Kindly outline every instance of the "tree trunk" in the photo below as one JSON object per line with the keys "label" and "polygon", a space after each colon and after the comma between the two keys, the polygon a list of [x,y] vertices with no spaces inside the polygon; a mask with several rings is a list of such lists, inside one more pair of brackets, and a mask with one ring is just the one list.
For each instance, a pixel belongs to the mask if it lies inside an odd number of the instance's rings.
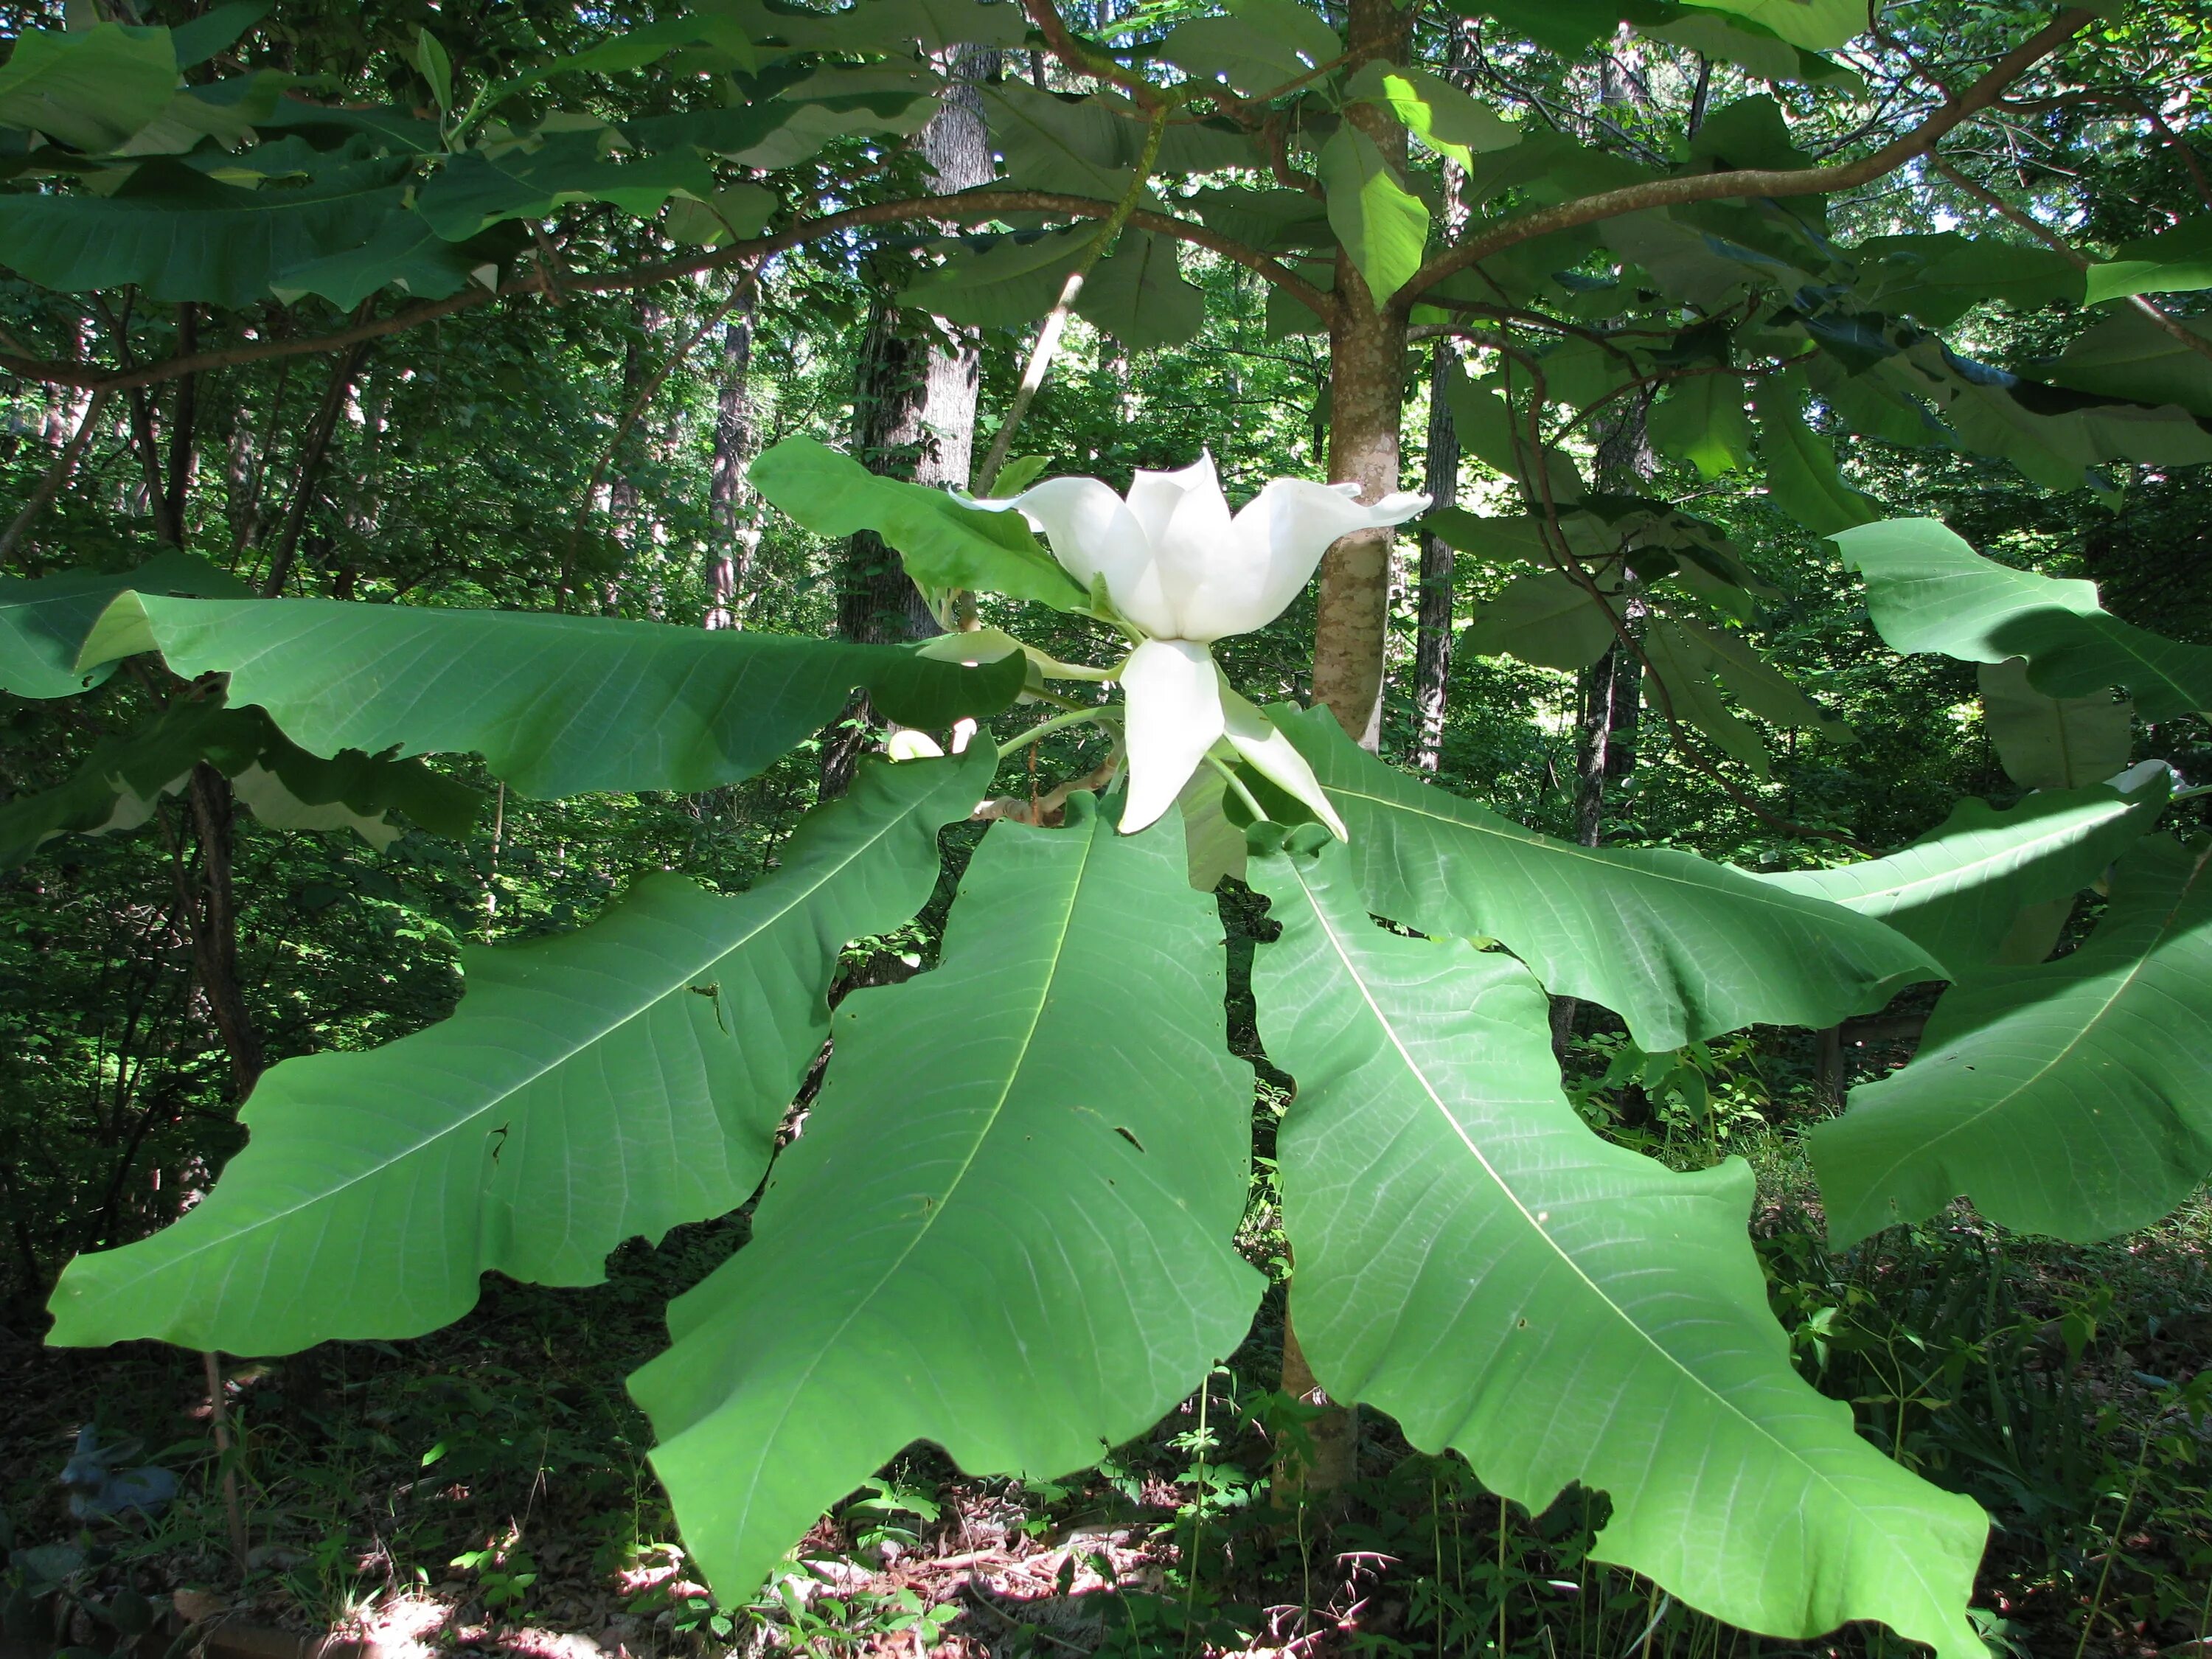
{"label": "tree trunk", "polygon": [[749,380],[757,292],[749,276],[741,276],[748,289],[725,323],[710,487],[711,543],[706,572],[708,601],[702,625],[712,631],[741,627],[738,596],[747,589],[761,534],[744,472],[757,444]]}
{"label": "tree trunk", "polygon": [[[1338,250],[1334,282],[1340,301],[1331,328],[1329,479],[1359,483],[1362,500],[1374,502],[1399,489],[1407,320],[1404,308],[1377,304],[1346,252]],[[1322,562],[1311,698],[1330,708],[1346,732],[1370,751],[1379,745],[1394,530],[1357,532],[1335,543]],[[1272,1482],[1286,1497],[1310,1493],[1329,1502],[1356,1477],[1358,1429],[1355,1407],[1332,1407],[1307,1427],[1315,1458],[1310,1467],[1278,1458]],[[1412,16],[1389,0],[1351,0],[1346,48],[1400,64],[1407,62]],[[1296,1271],[1285,1322],[1282,1390],[1310,1404],[1329,1405],[1295,1335]],[[1405,128],[1370,104],[1353,104],[1345,112],[1395,165],[1403,166],[1407,143]]]}
{"label": "tree trunk", "polygon": [[[978,386],[979,348],[973,334],[957,333],[955,349],[942,350],[879,294],[871,307],[856,375],[854,441],[856,456],[872,471],[927,483],[966,485],[971,467]],[[894,551],[873,532],[861,532],[846,544],[839,589],[839,636],[861,643],[896,642],[929,636],[943,631]],[[988,181],[993,170],[976,82],[997,69],[996,52],[960,47],[945,63],[954,89],[920,135],[919,146],[939,175],[939,189],[951,191]],[[872,735],[873,718],[863,702],[857,702],[823,752],[823,796],[842,793]]]}
{"label": "tree trunk", "polygon": [[331,443],[337,422],[351,392],[354,380],[367,356],[369,345],[364,342],[339,356],[301,447],[298,476],[262,591],[264,597],[279,597],[290,577],[324,462]]}
{"label": "tree trunk", "polygon": [[[1340,301],[1331,330],[1329,479],[1360,484],[1362,499],[1371,503],[1398,489],[1401,478],[1401,404],[1407,325],[1404,308],[1377,304],[1346,252],[1338,250],[1334,282]],[[1348,734],[1372,750],[1379,742],[1394,529],[1360,532],[1334,543],[1322,563],[1314,659],[1312,699],[1330,708]],[[1391,0],[1352,0],[1346,40],[1352,52],[1370,52],[1388,62],[1406,62],[1411,14],[1400,11]],[[1345,116],[1373,141],[1393,164],[1403,167],[1407,143],[1406,128],[1370,104],[1349,105]]]}
{"label": "tree trunk", "polygon": [[236,1098],[245,1099],[264,1067],[264,1053],[240,990],[238,967],[238,927],[232,868],[234,802],[228,781],[213,767],[203,762],[194,768],[187,793],[202,856],[198,891],[191,896],[191,933],[196,972],[231,1066]]}
{"label": "tree trunk", "polygon": [[[177,386],[171,425],[166,483],[167,495],[165,517],[177,546],[184,546],[189,529],[188,516],[191,489],[197,466],[196,430],[198,415],[198,374],[182,375]],[[179,306],[177,319],[177,352],[187,356],[198,349],[198,306],[188,302]]]}

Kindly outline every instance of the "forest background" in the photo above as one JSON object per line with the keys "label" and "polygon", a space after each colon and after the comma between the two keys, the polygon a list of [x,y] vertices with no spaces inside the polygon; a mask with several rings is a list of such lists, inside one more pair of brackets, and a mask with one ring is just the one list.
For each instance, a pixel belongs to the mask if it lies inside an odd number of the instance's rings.
{"label": "forest background", "polygon": [[[968,1480],[920,1449],[841,1507],[811,1540],[812,1575],[746,1609],[713,1604],[684,1568],[619,1378],[653,1347],[660,1297],[697,1280],[744,1237],[744,1215],[623,1249],[608,1285],[587,1291],[501,1285],[459,1327],[413,1344],[334,1345],[271,1364],[234,1364],[210,1399],[197,1357],[150,1346],[85,1354],[39,1347],[65,1261],[172,1220],[242,1144],[240,1102],[288,1055],[380,1044],[447,1017],[463,943],[509,943],[573,927],[599,914],[641,870],[740,892],[772,867],[800,817],[878,738],[865,709],[740,784],[542,801],[511,791],[471,759],[435,763],[483,809],[464,833],[419,824],[373,846],[343,814],[279,829],[216,777],[109,833],[14,844],[0,890],[0,1325],[11,1420],[3,1488],[12,1595],[77,1610],[78,1632],[125,1629],[133,1597],[183,1589],[307,1628],[382,1619],[493,1644],[538,1624],[635,1651],[704,1644],[907,1643],[1000,1651],[1309,1644],[1350,1651],[1778,1652],[1582,1558],[1604,1501],[1571,1495],[1532,1517],[1371,1419],[1347,1513],[1285,1524],[1266,1480],[1298,1414],[1281,1391],[1279,1304],[1213,1379],[1143,1440],[1061,1483]],[[611,291],[570,275],[701,259],[791,203],[866,208],[992,179],[995,167],[972,88],[1024,82],[1042,94],[1091,88],[1048,41],[939,53],[950,110],[823,137],[780,200],[690,200],[644,216],[607,202],[506,228],[492,279],[521,285],[400,330],[374,292],[216,307],[13,276],[1,291],[0,544],[6,574],[121,570],[186,549],[266,594],[582,611],[710,629],[902,640],[935,629],[896,558],[875,536],[810,533],[762,498],[745,472],[794,436],[927,483],[967,484],[1024,403],[1039,321],[1067,264],[1025,263],[1019,237],[960,248],[927,223],[860,227],[743,263]],[[1807,867],[1923,834],[1962,795],[2021,795],[1986,720],[1972,665],[1884,648],[1857,583],[1822,536],[1844,522],[1942,519],[1985,554],[2051,575],[2088,576],[2119,617],[2170,636],[2212,642],[2212,475],[2202,467],[2105,457],[2092,488],[2056,488],[2021,457],[1842,420],[1814,388],[1802,431],[1835,467],[1824,478],[1736,407],[1739,438],[1671,422],[1655,386],[1594,383],[1597,414],[1560,439],[1601,485],[1672,504],[1714,530],[1744,568],[1765,657],[1816,701],[1820,719],[1763,725],[1757,763],[1650,696],[1635,659],[1586,620],[1516,608],[1523,571],[1462,524],[1433,520],[1400,540],[1389,568],[1379,752],[1563,841],[1685,848],[1764,872]],[[1553,1010],[1570,1091],[1600,1132],[1684,1169],[1743,1152],[1761,1177],[1754,1232],[1799,1368],[1908,1467],[1984,1503],[2001,1528],[1984,1572],[1985,1635],[2021,1653],[2203,1651],[2212,1584],[2204,1359],[2212,1352],[2211,1218],[2200,1194],[2164,1224],[2106,1246],[2008,1234],[1960,1206],[1831,1252],[1799,1137],[1916,1042],[1933,988],[1818,1035],[1755,1028],[1645,1056],[1605,1009],[1560,997]],[[2019,366],[2057,362],[2093,323],[2065,285],[2095,257],[2212,213],[2212,25],[2187,4],[2116,7],[1925,161],[1826,198],[1825,234],[1863,241],[1965,230],[2005,252],[1932,279],[1947,344],[1965,358]],[[1832,56],[1866,91],[1840,106],[1603,7],[1500,8],[1440,23],[1437,60],[1454,82],[1527,131],[1641,166],[1693,149],[1713,112],[1738,107],[1731,139],[1765,142],[1763,93],[1817,163],[1946,97],[2049,21],[2015,4],[1899,4]],[[1233,497],[1273,476],[1328,476],[1330,341],[1245,264],[1189,247],[1121,298],[1101,276],[1011,446],[1046,471],[1123,486],[1211,450]],[[451,102],[455,77],[623,32],[612,15],[527,3],[246,8],[210,61],[278,70],[331,106]],[[1444,387],[1483,343],[1449,313],[1421,313],[1391,390],[1406,411],[1406,483],[1480,517],[1516,510],[1516,468],[1460,433]],[[10,801],[53,789],[143,712],[140,681],[120,674],[91,696],[7,701],[0,773]],[[52,1483],[83,1422],[185,1471],[187,1489],[165,1522],[77,1537]],[[1223,653],[1247,690],[1302,702],[1315,695],[1315,596]],[[1266,1069],[1255,1111],[1261,1158],[1240,1245],[1279,1280],[1268,1157],[1283,1079]],[[573,95],[607,119],[653,115],[665,90],[648,68],[593,68]],[[932,919],[848,951],[842,989],[896,979],[928,961]],[[1042,810],[1101,752],[1073,736],[1030,749],[1015,810]],[[1203,10],[1101,6],[1074,17],[1087,40],[1154,42]],[[2212,757],[2200,719],[2139,725],[2140,747],[2200,781]],[[83,28],[58,8],[0,7],[0,27]],[[362,337],[310,356],[255,347],[343,328]],[[127,385],[132,366],[211,354],[200,371]],[[115,18],[184,26],[169,0]],[[1449,172],[1431,198],[1439,223],[1460,210]],[[2169,319],[2202,313],[2201,294],[2160,301]]]}

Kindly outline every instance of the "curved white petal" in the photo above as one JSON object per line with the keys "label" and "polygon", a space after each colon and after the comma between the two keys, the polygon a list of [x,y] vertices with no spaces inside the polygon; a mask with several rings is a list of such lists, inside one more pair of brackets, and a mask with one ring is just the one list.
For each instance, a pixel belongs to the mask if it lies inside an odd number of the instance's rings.
{"label": "curved white petal", "polygon": [[1339,840],[1349,841],[1348,832],[1304,757],[1258,708],[1224,684],[1220,688],[1226,738],[1246,761],[1276,785],[1312,809]]}
{"label": "curved white petal", "polygon": [[1139,645],[1121,675],[1127,702],[1125,732],[1129,769],[1128,793],[1119,828],[1127,834],[1145,829],[1169,810],[1208,750],[1224,734],[1220,676],[1205,645],[1178,639],[1153,639]]}
{"label": "curved white petal", "polygon": [[1154,548],[1160,582],[1176,625],[1165,631],[1173,636],[1206,642],[1243,628],[1213,628],[1200,602],[1200,595],[1236,574],[1224,565],[1233,550],[1233,522],[1226,500],[1216,483],[1186,490]]}
{"label": "curved white petal", "polygon": [[[1306,585],[1329,545],[1344,536],[1363,530],[1398,525],[1426,509],[1430,497],[1398,492],[1370,507],[1355,501],[1353,485],[1327,485],[1296,479],[1273,480],[1236,516],[1235,526],[1238,565],[1261,571],[1249,602],[1242,602],[1236,626],[1225,631],[1248,632],[1278,616]],[[1243,619],[1256,611],[1257,621]]]}
{"label": "curved white petal", "polygon": [[1095,575],[1103,574],[1111,590],[1116,569],[1150,557],[1150,544],[1121,499],[1103,481],[1085,477],[1063,477],[1048,479],[1009,499],[975,501],[975,505],[989,510],[1019,510],[1036,531],[1044,535],[1054,556],[1086,588]]}
{"label": "curved white petal", "polygon": [[1210,452],[1202,450],[1200,459],[1186,468],[1164,471],[1136,470],[1127,497],[1127,505],[1154,546],[1159,545],[1168,525],[1185,495],[1194,490],[1207,490],[1219,494],[1218,475]]}

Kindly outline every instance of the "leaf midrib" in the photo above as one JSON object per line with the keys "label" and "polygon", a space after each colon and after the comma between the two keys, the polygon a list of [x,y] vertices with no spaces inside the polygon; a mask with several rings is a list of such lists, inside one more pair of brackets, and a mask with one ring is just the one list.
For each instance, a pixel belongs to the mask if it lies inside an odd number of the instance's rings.
{"label": "leaf midrib", "polygon": [[[1840,896],[1808,891],[1791,884],[1797,880],[1818,881],[1830,876],[1847,876],[1869,866],[1840,866],[1831,870],[1765,877],[1784,890],[1853,909],[1857,904],[1883,903],[1885,911],[1950,896],[1957,888],[1977,884],[1960,878],[1965,875],[1994,870],[1999,874],[2014,873],[2007,868],[2081,842],[2130,812],[2136,803],[2118,799],[2118,810],[2086,823],[2058,816],[2044,835],[1942,869]],[[1908,848],[1889,856],[1901,857],[1915,849]]]}
{"label": "leaf midrib", "polygon": [[[586,1042],[580,1042],[469,1111],[358,1174],[322,1189],[303,1200],[155,1262],[124,1285],[135,1285],[215,1249],[228,1247],[313,1206],[333,1201],[352,1188],[378,1176],[473,1124],[525,1090],[599,1044],[673,994],[681,984],[728,957],[785,919],[937,796],[934,790],[890,819],[805,886],[793,888],[790,899],[682,977],[676,987],[639,1002],[620,1018],[607,1023]],[[428,1028],[423,1036],[447,1029],[443,1024]]]}
{"label": "leaf midrib", "polygon": [[[1039,975],[1036,1002],[990,1110],[973,1138],[969,1152],[902,1248],[866,1292],[855,1297],[834,1330],[818,1346],[802,1372],[787,1391],[782,1409],[760,1438],[764,1448],[774,1445],[823,1361],[834,1352],[848,1329],[877,1299],[951,1206],[953,1199],[996,1127],[1025,1065],[1064,963],[1076,908],[1098,845],[1096,830],[1086,839],[1066,885],[1066,899],[1048,952],[1049,969]],[[756,1461],[739,1510],[739,1528],[747,1524],[757,1490],[771,1460],[765,1454]]]}
{"label": "leaf midrib", "polygon": [[[1616,1318],[1701,1394],[1774,1447],[1787,1460],[1836,1496],[1837,1501],[1856,1513],[1868,1513],[1824,1471],[1721,1392],[1656,1340],[1606,1291],[1535,1218],[1459,1123],[1403,1042],[1390,1018],[1383,1012],[1296,860],[1285,860],[1333,951],[1392,1048],[1443,1121],[1497,1188],[1560,1261]],[[1927,1579],[1915,1570],[1915,1581],[1934,1595]]]}

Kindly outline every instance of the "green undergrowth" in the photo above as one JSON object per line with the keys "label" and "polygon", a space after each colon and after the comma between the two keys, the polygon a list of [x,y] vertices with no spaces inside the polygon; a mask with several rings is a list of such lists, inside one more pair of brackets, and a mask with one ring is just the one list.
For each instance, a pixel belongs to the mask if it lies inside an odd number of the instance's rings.
{"label": "green undergrowth", "polygon": [[[234,1558],[198,1357],[143,1343],[107,1352],[46,1351],[13,1336],[5,1358],[9,1425],[0,1486],[13,1553],[3,1602],[12,1626],[108,1648],[180,1588],[263,1623],[411,1634],[434,1650],[489,1650],[520,1627],[580,1635],[629,1654],[869,1650],[1154,1656],[1284,1649],[1364,1655],[1503,1654],[1598,1659],[1913,1652],[1870,1628],[1809,1644],[1764,1641],[1717,1624],[1590,1557],[1606,1495],[1572,1489],[1537,1516],[1493,1498],[1460,1458],[1427,1456],[1369,1415],[1357,1485],[1331,1504],[1273,1505],[1267,1474],[1307,1413],[1279,1393],[1280,1288],[1245,1346],[1148,1435],[1067,1478],[1026,1482],[965,1478],[926,1446],[909,1451],[815,1530],[788,1572],[748,1606],[718,1607],[691,1576],[621,1378],[661,1346],[659,1310],[743,1242],[744,1216],[620,1250],[602,1286],[564,1291],[489,1280],[482,1306],[451,1328],[410,1343],[332,1344],[272,1363],[229,1362],[227,1396],[249,1555]],[[1814,1056],[1769,1035],[1645,1057],[1603,1036],[1575,1039],[1576,1102],[1601,1130],[1685,1167],[1741,1152],[1760,1176],[1754,1235],[1799,1366],[1905,1465],[1984,1504],[1996,1522],[1977,1601],[1993,1654],[2111,1656],[2200,1651],[2212,1620],[2212,1202],[2202,1194],[2157,1229],[2089,1248],[2004,1236],[1961,1208],[1840,1253],[1828,1250],[1798,1129],[1820,1111]],[[53,1479],[83,1422],[182,1475],[181,1498],[154,1526],[73,1523]],[[1267,1153],[1285,1091],[1262,1083],[1259,1159],[1243,1249],[1279,1281],[1286,1267]]]}

